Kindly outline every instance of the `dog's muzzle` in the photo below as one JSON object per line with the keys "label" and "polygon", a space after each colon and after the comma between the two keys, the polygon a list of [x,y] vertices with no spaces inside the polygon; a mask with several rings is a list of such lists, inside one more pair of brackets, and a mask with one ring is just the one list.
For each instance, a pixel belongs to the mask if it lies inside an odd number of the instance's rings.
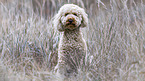
{"label": "dog's muzzle", "polygon": [[70,24],[74,21],[71,19],[68,20]]}

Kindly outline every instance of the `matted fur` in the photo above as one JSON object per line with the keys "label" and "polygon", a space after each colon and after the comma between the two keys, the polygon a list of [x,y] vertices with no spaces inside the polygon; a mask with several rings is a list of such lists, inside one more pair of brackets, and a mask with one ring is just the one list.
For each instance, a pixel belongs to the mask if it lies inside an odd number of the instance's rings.
{"label": "matted fur", "polygon": [[70,76],[75,74],[73,73],[77,73],[77,71],[78,67],[82,64],[86,54],[86,50],[87,48],[85,40],[83,38],[82,34],[80,30],[81,27],[86,27],[88,24],[88,17],[83,8],[80,8],[79,6],[72,4],[66,4],[62,6],[54,18],[54,20],[53,22],[55,27],[57,27],[58,31],[62,32],[62,35],[60,39],[58,50],[58,63],[56,67],[55,68],[59,74],[69,77]]}

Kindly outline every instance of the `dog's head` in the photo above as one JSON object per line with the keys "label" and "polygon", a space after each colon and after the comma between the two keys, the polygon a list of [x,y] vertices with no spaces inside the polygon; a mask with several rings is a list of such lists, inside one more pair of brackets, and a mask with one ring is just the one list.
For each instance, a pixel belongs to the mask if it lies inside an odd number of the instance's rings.
{"label": "dog's head", "polygon": [[86,27],[88,23],[88,16],[85,12],[84,9],[79,7],[79,6],[72,4],[64,4],[66,5],[62,6],[54,18],[54,21],[53,21],[55,28],[56,26],[59,31],[64,31],[66,29],[73,30],[79,27]]}

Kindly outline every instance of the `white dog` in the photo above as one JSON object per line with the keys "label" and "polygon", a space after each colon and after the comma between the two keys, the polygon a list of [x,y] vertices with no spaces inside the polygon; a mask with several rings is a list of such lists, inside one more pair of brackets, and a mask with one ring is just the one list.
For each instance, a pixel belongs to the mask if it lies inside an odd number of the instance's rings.
{"label": "white dog", "polygon": [[69,77],[71,75],[78,72],[77,71],[77,70],[83,63],[86,53],[87,48],[85,40],[83,38],[82,34],[80,30],[80,28],[86,27],[88,24],[88,17],[83,8],[80,8],[79,6],[72,4],[66,4],[62,6],[54,18],[53,24],[54,22],[54,27],[58,27],[57,28],[61,33],[62,31],[62,37],[60,39],[58,50],[58,63],[56,67],[55,68],[59,74]]}

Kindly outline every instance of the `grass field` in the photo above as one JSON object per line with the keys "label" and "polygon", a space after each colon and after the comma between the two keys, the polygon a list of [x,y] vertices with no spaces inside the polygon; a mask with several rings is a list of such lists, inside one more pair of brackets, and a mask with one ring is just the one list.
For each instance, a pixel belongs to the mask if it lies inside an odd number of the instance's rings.
{"label": "grass field", "polygon": [[61,77],[57,76],[53,71],[53,69],[57,62],[57,51],[60,33],[57,30],[52,23],[53,17],[61,6],[66,3],[73,3],[77,4],[85,9],[88,15],[89,19],[89,24],[87,28],[82,29],[84,37],[87,43],[88,49],[87,47],[88,55],[86,64],[84,69],[80,69],[74,81],[145,81],[145,4],[145,0],[70,0],[48,0],[47,5],[42,2],[34,2],[38,0],[0,0],[0,61],[0,81],[55,81],[53,80],[60,81]]}

